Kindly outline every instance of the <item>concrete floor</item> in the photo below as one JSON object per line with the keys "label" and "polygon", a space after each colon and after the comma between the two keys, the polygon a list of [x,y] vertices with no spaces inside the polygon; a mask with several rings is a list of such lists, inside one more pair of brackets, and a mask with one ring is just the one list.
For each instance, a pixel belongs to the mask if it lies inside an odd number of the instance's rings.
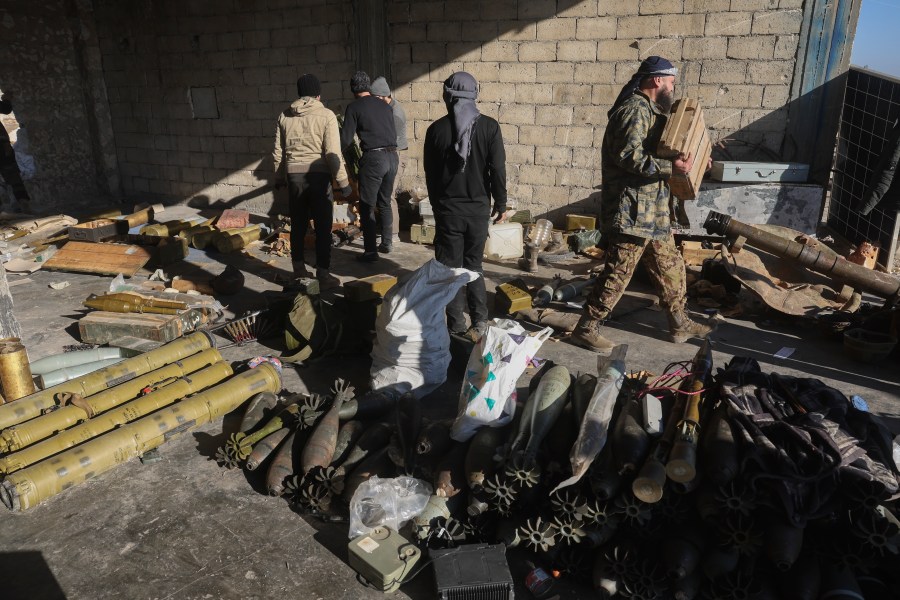
{"label": "concrete floor", "polygon": [[[228,434],[236,429],[239,415],[233,414],[173,440],[161,448],[162,461],[147,465],[133,461],[60,495],[23,514],[0,514],[0,598],[246,599],[284,597],[310,599],[375,598],[383,595],[360,585],[346,562],[346,524],[328,524],[294,513],[284,499],[268,497],[254,474],[222,470],[211,457]],[[767,370],[820,379],[849,395],[860,395],[900,431],[900,373],[897,353],[882,365],[864,365],[845,359],[840,343],[825,341],[814,327],[786,319],[755,322],[729,319],[713,336],[715,365],[722,368],[732,355],[751,355]],[[77,343],[77,319],[85,312],[80,303],[91,293],[102,293],[109,286],[110,278],[38,270],[28,282],[12,287],[16,313],[31,358],[61,351],[63,345]],[[652,307],[636,281],[610,326],[609,338],[629,345],[627,368],[658,373],[671,362],[691,359],[697,346],[664,342],[665,316]],[[333,271],[344,280],[380,272],[398,274],[418,267],[432,256],[431,247],[400,243],[394,252],[370,266],[352,260],[361,250],[358,245],[334,250]],[[247,273],[247,289],[228,300],[234,314],[262,305],[261,291],[281,289],[272,280],[289,271],[289,260],[252,252],[250,256],[227,257]],[[368,358],[325,361],[314,368],[285,370],[285,392],[326,391],[337,376],[351,379],[358,391],[367,387]],[[596,355],[563,342],[547,341],[538,355],[567,365],[573,371],[596,371]],[[455,376],[427,399],[429,416],[453,416],[460,382]],[[215,275],[224,268],[223,256],[192,251],[189,260],[170,270],[170,274],[204,272]],[[433,598],[430,568],[394,596],[401,598]],[[485,263],[488,289],[521,273],[511,264]],[[581,258],[575,264],[545,269],[527,280],[532,284],[557,272],[576,276],[596,264]],[[226,359],[239,360],[274,350],[257,345],[223,350]],[[797,348],[789,359],[774,359],[773,354],[784,346]],[[55,292],[47,284],[67,280],[70,286]],[[559,595],[571,598],[585,595],[565,589]],[[519,383],[526,386],[530,373]],[[518,597],[529,597],[521,588]]]}

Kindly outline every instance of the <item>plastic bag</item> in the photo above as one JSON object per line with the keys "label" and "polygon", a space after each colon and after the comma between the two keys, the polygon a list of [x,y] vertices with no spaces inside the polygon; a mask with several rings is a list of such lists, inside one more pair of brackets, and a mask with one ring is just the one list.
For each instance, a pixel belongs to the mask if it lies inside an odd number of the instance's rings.
{"label": "plastic bag", "polygon": [[397,531],[409,520],[421,514],[432,495],[433,489],[431,485],[421,480],[405,476],[393,478],[372,477],[357,488],[350,502],[350,520],[349,535],[350,539],[369,533],[376,527],[385,526]]}
{"label": "plastic bag", "polygon": [[553,328],[547,327],[536,333],[529,333],[516,321],[505,319],[496,319],[482,338],[475,346],[470,356],[459,399],[459,414],[452,427],[451,438],[463,442],[471,438],[481,426],[500,427],[510,422],[514,415],[517,395],[516,388],[517,381],[543,342],[553,334]]}
{"label": "plastic bag", "polygon": [[411,391],[419,400],[445,381],[450,361],[450,340],[445,319],[445,307],[463,285],[475,280],[482,275],[466,269],[447,267],[433,259],[403,278],[387,294],[376,322],[377,337],[372,352],[371,389],[392,392],[400,395]]}

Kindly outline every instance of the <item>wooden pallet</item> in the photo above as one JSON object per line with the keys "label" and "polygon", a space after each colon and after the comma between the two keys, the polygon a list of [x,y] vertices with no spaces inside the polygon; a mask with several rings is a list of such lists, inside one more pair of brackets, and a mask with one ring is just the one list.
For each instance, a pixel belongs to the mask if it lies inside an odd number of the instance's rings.
{"label": "wooden pallet", "polygon": [[150,249],[135,245],[70,241],[51,257],[44,265],[45,269],[105,275],[116,275],[120,273],[127,277],[131,277],[149,261],[151,257]]}
{"label": "wooden pallet", "polygon": [[692,170],[687,174],[673,174],[669,180],[669,186],[673,195],[682,200],[696,199],[711,153],[712,147],[705,123],[701,107],[697,101],[689,98],[682,98],[675,102],[661,137],[657,151],[659,157],[673,159],[680,154],[691,154],[694,160]]}

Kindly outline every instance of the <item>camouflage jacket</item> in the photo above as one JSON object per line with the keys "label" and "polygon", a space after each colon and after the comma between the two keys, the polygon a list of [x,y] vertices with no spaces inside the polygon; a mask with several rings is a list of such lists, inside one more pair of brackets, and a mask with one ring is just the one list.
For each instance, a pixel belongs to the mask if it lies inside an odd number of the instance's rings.
{"label": "camouflage jacket", "polygon": [[667,181],[672,172],[672,161],[654,156],[667,118],[651,100],[639,90],[627,99],[610,115],[601,149],[602,176],[601,227],[606,233],[622,233],[655,240],[666,239],[671,232],[670,197]]}

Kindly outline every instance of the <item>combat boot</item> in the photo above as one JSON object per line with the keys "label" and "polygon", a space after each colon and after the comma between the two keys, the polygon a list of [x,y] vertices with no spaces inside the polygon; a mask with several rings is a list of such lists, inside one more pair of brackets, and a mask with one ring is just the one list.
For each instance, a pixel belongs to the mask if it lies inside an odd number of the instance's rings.
{"label": "combat boot", "polygon": [[292,261],[292,267],[293,273],[295,278],[309,278],[310,274],[304,262],[302,261]]}
{"label": "combat boot", "polygon": [[338,287],[342,284],[339,279],[333,275],[326,269],[318,268],[316,271],[316,279],[318,280],[320,289],[325,290]]}
{"label": "combat boot", "polygon": [[540,251],[540,254],[550,254],[548,255],[568,253],[569,249],[568,245],[562,232],[561,231],[551,230],[551,241],[544,249]]}
{"label": "combat boot", "polygon": [[711,332],[715,330],[717,323],[714,321],[698,322],[689,318],[686,312],[679,310],[668,314],[671,341],[675,343],[683,343],[692,338],[706,338]]}
{"label": "combat boot", "polygon": [[594,319],[584,316],[579,321],[575,328],[571,337],[571,341],[577,345],[594,351],[603,356],[609,356],[615,344],[609,340],[603,337],[601,333],[604,321]]}

